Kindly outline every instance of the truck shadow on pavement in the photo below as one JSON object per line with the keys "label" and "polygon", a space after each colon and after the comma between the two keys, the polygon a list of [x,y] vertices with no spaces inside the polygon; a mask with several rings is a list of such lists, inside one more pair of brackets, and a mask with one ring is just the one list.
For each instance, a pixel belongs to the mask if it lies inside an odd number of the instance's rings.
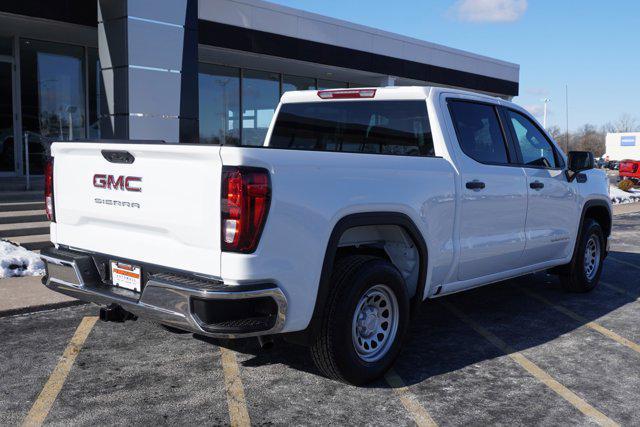
{"label": "truck shadow on pavement", "polygon": [[[407,385],[418,384],[428,379],[457,371],[483,361],[506,355],[473,328],[480,327],[496,336],[514,351],[523,351],[547,344],[574,331],[589,322],[596,322],[604,316],[618,316],[619,309],[636,302],[640,296],[640,279],[634,265],[640,267],[640,253],[612,252],[610,256],[628,264],[606,260],[601,285],[589,294],[575,294],[564,292],[557,277],[542,273],[502,282],[473,290],[425,302],[420,312],[412,322],[404,348],[396,362],[395,368]],[[319,375],[305,348],[278,340],[271,350],[261,350],[255,339],[231,341],[211,340],[200,338],[250,356],[241,363],[244,369],[283,363],[294,369]],[[560,306],[576,315],[571,317],[551,306]],[[389,388],[382,379],[369,387]],[[466,322],[450,310],[451,306],[466,316]],[[628,330],[637,331],[637,323],[623,325]],[[639,305],[624,309],[638,311]],[[625,335],[625,330],[615,330],[618,334]],[[579,363],[581,356],[576,354],[575,363]],[[581,339],[569,334],[570,339]],[[637,320],[637,314],[628,317]],[[456,381],[454,374],[449,380]]]}

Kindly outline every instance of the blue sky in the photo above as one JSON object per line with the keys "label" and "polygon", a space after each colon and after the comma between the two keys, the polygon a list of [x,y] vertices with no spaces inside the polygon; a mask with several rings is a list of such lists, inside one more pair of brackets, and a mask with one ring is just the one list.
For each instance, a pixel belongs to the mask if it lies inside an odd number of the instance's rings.
{"label": "blue sky", "polygon": [[520,64],[520,95],[514,101],[525,106],[542,121],[542,98],[550,97],[548,125],[557,125],[565,130],[565,83],[569,89],[569,126],[572,131],[587,122],[599,126],[626,113],[640,119],[640,0],[597,1],[593,0],[397,0],[393,2],[386,0],[349,1],[338,0],[270,0],[276,3],[350,21]]}

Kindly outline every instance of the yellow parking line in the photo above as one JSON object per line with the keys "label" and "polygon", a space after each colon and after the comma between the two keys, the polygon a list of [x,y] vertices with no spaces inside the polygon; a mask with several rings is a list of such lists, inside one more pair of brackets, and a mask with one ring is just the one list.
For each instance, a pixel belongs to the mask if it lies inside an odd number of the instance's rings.
{"label": "yellow parking line", "polygon": [[636,300],[639,298],[635,295],[627,290],[620,287],[604,281],[600,280],[600,283],[604,286],[617,292],[628,296]]}
{"label": "yellow parking line", "polygon": [[230,419],[230,425],[233,427],[243,427],[250,426],[250,419],[246,403],[245,396],[236,356],[233,351],[220,347],[221,353],[222,365],[224,374],[227,400]]}
{"label": "yellow parking line", "polygon": [[556,380],[545,371],[525,357],[525,356],[511,347],[495,335],[474,321],[457,308],[451,304],[441,300],[441,304],[488,341],[498,348],[533,376],[588,417],[602,426],[615,426],[619,425],[599,411],[569,389]]}
{"label": "yellow parking line", "polygon": [[393,390],[398,396],[405,409],[409,412],[418,426],[423,427],[436,427],[437,425],[425,408],[419,403],[413,394],[409,390],[403,380],[392,367],[385,375],[386,382],[391,386]]}
{"label": "yellow parking line", "polygon": [[42,425],[62,388],[79,352],[96,322],[98,318],[94,316],[83,318],[74,335],[71,339],[57,365],[54,369],[23,422],[22,426],[38,426]]}
{"label": "yellow parking line", "polygon": [[636,269],[640,269],[640,266],[633,264],[629,262],[618,259],[610,255],[607,258],[607,260],[612,260],[619,263],[629,266]]}
{"label": "yellow parking line", "polygon": [[563,314],[577,321],[584,324],[584,326],[596,331],[609,338],[639,353],[640,353],[640,345],[633,342],[604,327],[596,322],[590,321],[582,316],[562,306],[553,303],[542,296],[528,289],[521,288],[522,292]]}

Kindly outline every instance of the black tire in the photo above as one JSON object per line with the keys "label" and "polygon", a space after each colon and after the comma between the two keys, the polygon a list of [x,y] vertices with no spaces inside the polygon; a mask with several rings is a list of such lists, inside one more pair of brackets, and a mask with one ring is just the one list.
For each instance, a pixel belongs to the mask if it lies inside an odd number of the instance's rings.
{"label": "black tire", "polygon": [[[589,292],[596,288],[599,282],[604,260],[606,248],[606,240],[602,228],[598,222],[591,218],[586,218],[581,228],[579,236],[579,240],[571,263],[567,265],[559,276],[564,289],[569,292],[584,293]],[[599,258],[597,268],[590,274],[587,273],[588,270],[585,266],[585,254],[587,251],[587,246],[592,238],[599,248]]]}
{"label": "black tire", "polygon": [[[356,255],[343,258],[337,261],[332,276],[332,288],[322,314],[320,330],[311,346],[311,355],[318,369],[329,378],[357,385],[365,384],[382,376],[392,365],[399,353],[409,323],[410,305],[404,280],[401,274],[390,262],[377,257]],[[374,292],[381,285],[394,293],[395,299],[392,304],[397,302],[393,324],[397,325],[394,336],[391,331],[380,351],[379,360],[369,361],[363,359],[356,348],[352,332],[355,313],[367,292]],[[383,312],[378,310],[380,327],[384,327]],[[379,337],[384,334],[373,334]]]}

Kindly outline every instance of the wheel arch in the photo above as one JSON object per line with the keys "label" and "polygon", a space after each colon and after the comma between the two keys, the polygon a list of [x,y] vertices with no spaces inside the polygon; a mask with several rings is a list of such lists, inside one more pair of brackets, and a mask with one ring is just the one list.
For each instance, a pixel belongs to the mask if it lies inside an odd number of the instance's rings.
{"label": "wheel arch", "polygon": [[599,222],[604,232],[606,240],[608,239],[611,233],[612,227],[612,214],[610,205],[606,201],[598,199],[593,199],[587,201],[584,205],[582,210],[572,258],[574,261],[581,237],[582,229],[585,219],[592,218]]}
{"label": "wheel arch", "polygon": [[413,241],[419,254],[418,280],[415,294],[411,301],[411,310],[413,314],[421,302],[425,291],[428,261],[428,249],[422,234],[414,222],[408,215],[398,212],[366,212],[346,215],[337,221],[330,235],[325,252],[313,313],[310,322],[306,329],[302,331],[285,334],[284,338],[289,341],[301,344],[309,344],[318,330],[320,322],[331,287],[331,277],[341,238],[346,231],[354,227],[369,226],[399,226],[406,232]]}
{"label": "wheel arch", "polygon": [[610,236],[612,229],[612,213],[609,204],[603,200],[590,200],[585,203],[583,208],[580,225],[584,223],[585,218],[592,218],[599,222],[606,236]]}

